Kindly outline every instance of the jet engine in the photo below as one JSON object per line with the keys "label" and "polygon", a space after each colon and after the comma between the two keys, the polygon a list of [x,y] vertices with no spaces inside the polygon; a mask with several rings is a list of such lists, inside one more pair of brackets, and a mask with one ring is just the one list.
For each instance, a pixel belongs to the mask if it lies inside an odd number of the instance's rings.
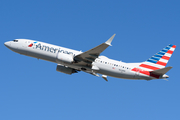
{"label": "jet engine", "polygon": [[77,70],[67,67],[64,66],[60,64],[58,64],[56,70],[56,71],[60,72],[71,75],[73,73],[77,73]]}
{"label": "jet engine", "polygon": [[57,58],[56,59],[58,63],[71,63],[75,60],[73,60],[73,57],[74,59],[73,54],[68,54],[60,53],[60,51],[57,55]]}

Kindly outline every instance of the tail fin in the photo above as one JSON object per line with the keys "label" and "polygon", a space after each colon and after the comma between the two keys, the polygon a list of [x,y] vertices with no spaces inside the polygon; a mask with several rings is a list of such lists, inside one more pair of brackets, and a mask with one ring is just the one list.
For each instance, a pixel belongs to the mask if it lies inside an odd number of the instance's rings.
{"label": "tail fin", "polygon": [[163,49],[159,52],[157,53],[146,61],[139,65],[140,68],[148,71],[152,71],[160,69],[165,68],[165,67],[173,53],[176,47],[176,45],[173,45],[171,44],[169,45]]}

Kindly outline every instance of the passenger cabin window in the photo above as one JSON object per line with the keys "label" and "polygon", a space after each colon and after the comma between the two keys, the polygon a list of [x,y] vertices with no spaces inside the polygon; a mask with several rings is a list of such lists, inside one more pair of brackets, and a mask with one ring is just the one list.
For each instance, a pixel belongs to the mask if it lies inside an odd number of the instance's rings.
{"label": "passenger cabin window", "polygon": [[14,42],[18,42],[18,40],[13,40]]}

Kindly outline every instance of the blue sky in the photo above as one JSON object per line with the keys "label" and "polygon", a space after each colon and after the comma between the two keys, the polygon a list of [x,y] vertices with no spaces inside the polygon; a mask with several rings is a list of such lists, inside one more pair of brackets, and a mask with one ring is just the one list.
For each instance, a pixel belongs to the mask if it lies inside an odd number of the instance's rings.
{"label": "blue sky", "polygon": [[[126,0],[122,1],[118,0],[100,1],[95,0],[87,1],[82,0],[76,1],[55,0],[51,1],[45,0],[28,1],[20,0],[8,0],[0,2],[0,13],[1,17],[0,21],[1,61],[0,63],[1,67],[0,71],[1,75],[0,86],[0,120],[37,120],[41,119],[46,120],[93,120],[97,120],[101,119],[106,120],[117,120],[121,119],[126,120],[157,120],[161,119],[166,120],[170,119],[175,120],[180,119],[179,109],[180,107],[180,98],[179,94],[180,90],[179,70],[180,22],[180,2],[177,0],[168,1],[170,0],[140,0],[136,1],[132,0]],[[4,42],[19,38],[27,38],[45,42],[78,50],[86,51],[106,41],[113,33],[116,33],[112,46],[106,49],[102,54],[107,56],[112,59],[121,60],[125,62],[139,62],[144,61],[165,47],[169,44],[175,44],[177,47],[167,66],[173,66],[172,70],[167,73],[170,77],[167,82],[163,80],[141,81],[127,80],[108,77],[109,83],[100,78],[81,72],[70,76],[62,73],[56,72],[56,64],[21,55],[13,52],[4,46]]]}

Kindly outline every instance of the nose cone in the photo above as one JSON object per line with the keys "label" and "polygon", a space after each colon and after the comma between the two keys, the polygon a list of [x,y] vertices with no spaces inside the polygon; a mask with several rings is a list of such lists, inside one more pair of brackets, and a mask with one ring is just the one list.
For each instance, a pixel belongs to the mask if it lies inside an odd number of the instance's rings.
{"label": "nose cone", "polygon": [[11,44],[9,43],[11,42],[5,42],[4,45],[9,48]]}

